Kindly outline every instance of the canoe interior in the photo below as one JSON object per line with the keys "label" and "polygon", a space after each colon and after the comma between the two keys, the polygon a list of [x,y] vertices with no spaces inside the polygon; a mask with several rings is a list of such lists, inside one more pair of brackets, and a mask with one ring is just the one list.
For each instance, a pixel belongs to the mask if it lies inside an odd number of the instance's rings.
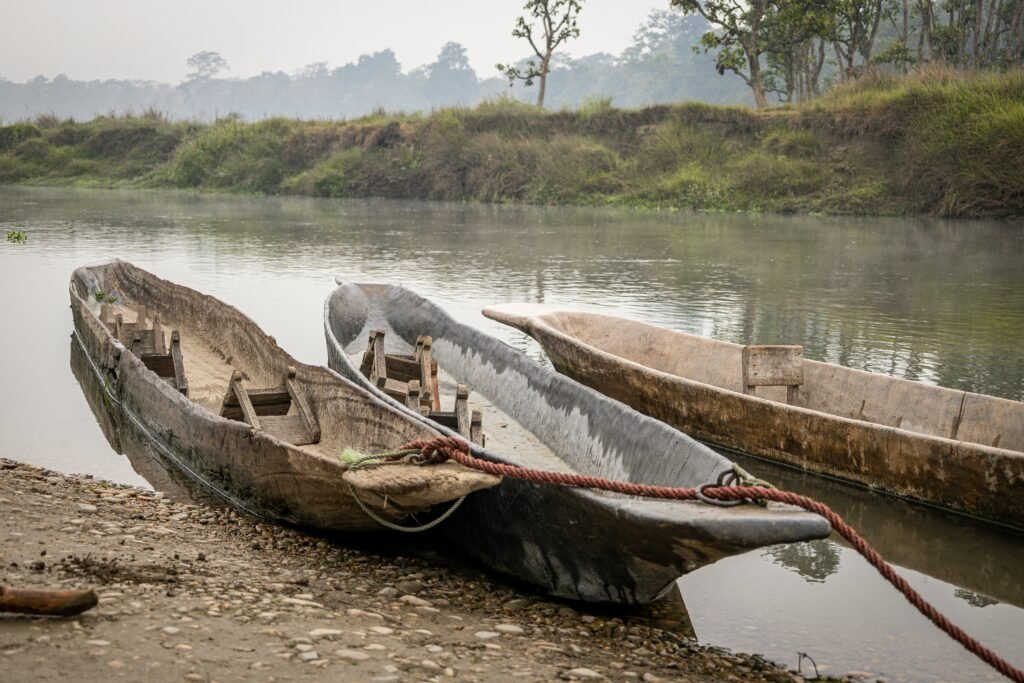
{"label": "canoe interior", "polygon": [[[406,353],[420,334],[433,336],[433,358],[456,380],[472,387],[471,405],[476,408],[482,397],[495,413],[485,416],[484,429],[489,457],[551,469],[568,470],[623,480],[678,486],[694,486],[713,480],[722,472],[731,469],[732,463],[711,449],[660,422],[640,414],[535,363],[507,345],[475,329],[452,320],[444,310],[414,292],[397,286],[344,282],[327,300],[327,318],[331,333],[346,352],[347,363],[365,347],[370,329],[385,329],[387,352]],[[501,449],[502,424],[532,435],[531,448]],[[513,445],[521,441],[516,434]]]}
{"label": "canoe interior", "polygon": [[[277,499],[289,499],[292,511],[304,507],[313,527],[322,511],[351,504],[344,481],[361,490],[367,503],[388,508],[385,515],[394,519],[408,511],[420,510],[496,484],[501,480],[451,463],[427,468],[408,464],[349,471],[338,457],[347,447],[366,453],[388,451],[409,440],[434,437],[438,434],[325,368],[297,363],[250,319],[236,309],[210,297],[159,278],[128,263],[115,261],[77,270],[72,280],[73,301],[88,309],[88,315],[79,317],[90,330],[94,346],[112,345],[107,328],[100,323],[101,304],[95,294],[103,291],[112,315],[121,314],[125,323],[136,321],[136,307],[144,304],[149,325],[157,316],[167,339],[179,331],[188,393],[186,400],[150,372],[141,372],[141,382],[150,382],[150,389],[137,389],[154,396],[164,394],[163,408],[149,417],[158,423],[178,419],[177,434],[192,434],[193,443],[205,443],[210,468],[225,472],[241,491],[273,491]],[[320,429],[319,441],[301,446],[263,431],[249,439],[247,424],[219,417],[232,372],[240,371],[249,390],[280,387],[289,368],[296,369],[295,384]],[[223,432],[227,440],[218,456],[214,435]],[[95,347],[90,355],[102,359],[109,354]],[[347,524],[336,520],[323,525],[343,529]],[[274,454],[254,461],[257,452]],[[293,401],[287,415],[296,415],[296,405]],[[352,520],[357,527],[365,525],[366,519]],[[322,502],[319,497],[340,500]]]}
{"label": "canoe interior", "polygon": [[[805,359],[803,384],[798,388],[794,405],[816,411],[927,435],[957,440],[1014,451],[1024,451],[1024,403],[916,382]],[[553,312],[537,316],[557,331],[604,352],[662,372],[742,394],[742,346],[625,319],[584,312]],[[786,390],[782,387],[757,387],[756,396],[786,403]]]}
{"label": "canoe interior", "polygon": [[[184,366],[191,400],[215,415],[219,415],[232,373],[236,368],[244,374],[247,386],[253,388],[279,386],[289,365],[296,362],[252,325],[233,318],[234,309],[201,305],[203,298],[186,297],[170,288],[157,292],[158,285],[136,269],[115,264],[102,271],[103,281],[91,289],[116,294],[117,300],[112,304],[114,312],[123,315],[125,322],[136,322],[136,305],[145,305],[149,316],[156,312],[169,340],[172,329],[180,331]],[[392,440],[387,435],[374,433],[390,425],[359,420],[330,419],[330,402],[317,400],[319,392],[310,384],[316,373],[305,368],[302,384],[310,390],[308,395],[322,424],[322,435],[319,443],[296,448],[334,459],[343,448],[357,444],[376,447]],[[86,282],[75,280],[80,296],[87,301],[93,297]],[[93,307],[97,315],[100,307],[97,301]],[[295,414],[294,404],[288,414]]]}

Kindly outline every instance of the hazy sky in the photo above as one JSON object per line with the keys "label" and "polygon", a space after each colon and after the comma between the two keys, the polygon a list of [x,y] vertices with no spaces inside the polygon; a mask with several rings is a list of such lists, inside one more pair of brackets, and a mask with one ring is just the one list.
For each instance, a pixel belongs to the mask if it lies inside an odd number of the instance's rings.
{"label": "hazy sky", "polygon": [[[245,0],[6,0],[0,22],[0,77],[19,82],[41,75],[49,77],[62,73],[73,79],[142,79],[176,83],[185,78],[187,57],[201,50],[219,51],[231,66],[228,76],[248,77],[266,70],[292,72],[312,62],[327,62],[332,68],[356,60],[360,55],[391,47],[405,70],[433,61],[445,41],[462,42],[479,77],[494,75],[493,64],[526,56],[527,45],[509,35],[524,0],[359,0]],[[668,0],[587,0],[580,16],[581,37],[568,45],[567,53],[577,56],[603,51],[619,54],[652,9],[669,7]]]}

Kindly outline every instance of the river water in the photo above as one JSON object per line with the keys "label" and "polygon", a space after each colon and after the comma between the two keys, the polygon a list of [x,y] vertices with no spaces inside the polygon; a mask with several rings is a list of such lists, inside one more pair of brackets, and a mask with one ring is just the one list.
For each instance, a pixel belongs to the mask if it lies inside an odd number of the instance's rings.
{"label": "river water", "polygon": [[[251,316],[287,350],[304,362],[325,363],[321,307],[335,277],[403,283],[434,299],[463,321],[478,326],[544,363],[542,352],[529,339],[478,314],[485,305],[511,301],[550,302],[612,313],[736,342],[803,344],[808,358],[1019,400],[1024,397],[1024,223],[694,214],[405,202],[222,197],[124,191],[0,188],[0,231],[20,229],[29,235],[25,244],[0,243],[0,456],[141,485],[150,485],[105,439],[69,365],[68,277],[75,266],[116,256],[227,301]],[[830,539],[751,552],[699,570],[680,581],[690,619],[701,642],[767,655],[795,668],[801,652],[811,656],[822,674],[862,671],[891,680],[925,681],[998,680],[998,676],[935,629],[847,547]],[[910,583],[973,635],[1024,667],[1024,534],[744,459],[744,465],[778,484],[816,497],[835,507],[904,572]],[[172,485],[147,471],[153,486]]]}

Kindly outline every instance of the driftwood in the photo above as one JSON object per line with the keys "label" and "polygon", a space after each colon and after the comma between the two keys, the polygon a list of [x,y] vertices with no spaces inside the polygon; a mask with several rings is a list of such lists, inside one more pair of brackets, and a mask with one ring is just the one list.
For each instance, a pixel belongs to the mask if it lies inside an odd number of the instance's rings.
{"label": "driftwood", "polygon": [[31,589],[0,586],[0,612],[37,615],[66,616],[77,615],[98,605],[98,596],[93,589]]}

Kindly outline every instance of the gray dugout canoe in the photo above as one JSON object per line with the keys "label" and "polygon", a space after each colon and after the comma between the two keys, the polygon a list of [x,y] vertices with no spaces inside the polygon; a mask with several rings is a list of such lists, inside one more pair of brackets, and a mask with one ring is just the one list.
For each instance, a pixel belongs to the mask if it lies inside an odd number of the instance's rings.
{"label": "gray dugout canoe", "polygon": [[[384,329],[387,353],[409,353],[420,335],[433,337],[432,356],[450,379],[471,386],[470,406],[483,408],[486,448],[472,446],[473,455],[492,461],[553,471],[574,472],[645,484],[692,487],[713,481],[733,467],[730,461],[678,431],[537,364],[509,346],[469,326],[456,322],[441,308],[406,288],[381,284],[342,283],[325,301],[325,329],[330,367],[440,431],[456,435],[381,393],[359,372],[358,365],[372,329]],[[765,508],[749,505],[728,508],[699,503],[632,498],[608,493],[531,483],[506,477],[498,487],[477,493],[441,529],[470,556],[487,567],[528,582],[555,596],[586,601],[645,604],[664,594],[680,576],[724,557],[767,545],[821,538],[830,533],[827,521],[815,515],[774,503]]]}
{"label": "gray dugout canoe", "polygon": [[744,391],[742,376],[743,346],[608,315],[562,309],[552,305],[508,304],[484,310],[485,316],[520,329],[538,341],[557,370],[578,381],[705,441],[919,501],[1024,529],[1024,403],[921,383],[803,358],[801,383],[790,396],[784,387],[758,387],[754,396]]}
{"label": "gray dugout canoe", "polygon": [[[354,495],[379,517],[399,523],[406,514],[446,510],[451,501],[501,481],[497,478],[458,466],[426,467],[404,464],[375,469],[351,469],[338,457],[346,447],[369,453],[388,451],[411,439],[436,437],[439,433],[326,368],[301,364],[286,353],[250,319],[236,309],[212,297],[162,279],[127,262],[113,261],[75,269],[70,282],[70,297],[75,329],[74,339],[84,351],[84,360],[113,406],[167,458],[193,478],[244,510],[273,520],[331,532],[384,531],[360,506]],[[279,387],[289,367],[295,370],[293,385],[319,426],[320,439],[301,447],[244,422],[219,415],[234,370],[243,373],[247,387]],[[188,396],[161,378],[115,336],[100,317],[106,300],[108,320],[120,315],[126,324],[135,324],[139,304],[146,306],[145,321],[157,316],[164,334],[179,331]]]}

